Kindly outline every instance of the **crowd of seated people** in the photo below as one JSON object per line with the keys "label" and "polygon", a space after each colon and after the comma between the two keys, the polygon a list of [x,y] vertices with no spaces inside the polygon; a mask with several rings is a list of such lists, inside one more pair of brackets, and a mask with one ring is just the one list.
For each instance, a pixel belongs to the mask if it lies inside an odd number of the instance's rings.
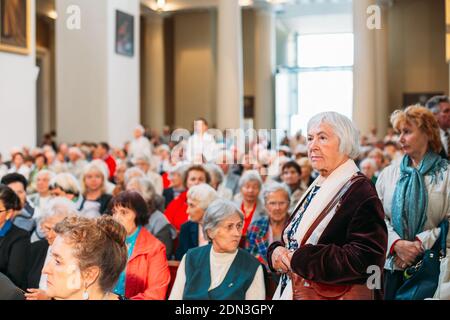
{"label": "crowd of seated people", "polygon": [[[356,271],[351,275],[342,273],[342,278],[353,279],[349,286],[355,286],[365,280],[360,264],[375,264],[386,270],[384,299],[395,299],[397,290],[404,283],[403,270],[415,264],[424,251],[431,248],[438,239],[440,222],[450,219],[450,183],[448,161],[449,154],[450,104],[447,97],[435,97],[426,107],[414,106],[395,112],[390,120],[392,126],[385,137],[377,136],[375,130],[368,136],[361,136],[348,119],[334,113],[324,113],[310,120],[306,138],[300,134],[284,138],[280,146],[260,135],[248,140],[242,150],[231,139],[211,140],[206,119],[197,119],[194,134],[189,141],[171,141],[167,127],[159,136],[153,129],[151,135],[141,126],[137,126],[131,139],[122,146],[111,147],[105,142],[96,143],[86,142],[69,145],[48,137],[40,147],[13,148],[9,157],[0,157],[0,280],[16,291],[7,293],[13,298],[21,295],[30,300],[65,299],[235,299],[296,298],[293,288],[297,280],[339,283],[339,269],[336,265],[333,277],[312,258],[307,266],[299,262],[301,256],[308,254],[315,257],[324,255],[346,260]],[[365,216],[357,210],[336,228],[343,228],[360,214],[369,225],[358,221],[359,228],[372,228],[378,237],[375,241],[348,239],[348,234],[336,239],[339,229],[327,239],[327,226],[332,229],[334,218],[325,218],[323,225],[315,225],[307,215],[321,217],[314,206],[327,205],[336,193],[344,205],[346,197],[336,191],[346,182],[332,173],[337,172],[364,191],[362,198],[372,199],[372,216]],[[65,289],[61,271],[73,267],[78,287]],[[304,239],[312,225],[316,229]],[[317,271],[321,279],[310,278]],[[400,221],[409,220],[406,228]]]}

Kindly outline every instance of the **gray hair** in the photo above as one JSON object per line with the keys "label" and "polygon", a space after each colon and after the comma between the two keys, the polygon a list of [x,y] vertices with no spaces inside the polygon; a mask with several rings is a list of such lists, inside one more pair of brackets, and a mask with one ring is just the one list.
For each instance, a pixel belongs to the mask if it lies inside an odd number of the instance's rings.
{"label": "gray hair", "polygon": [[79,183],[78,181],[72,174],[68,173],[60,173],[50,180],[50,188],[58,188],[65,192],[66,193],[72,194],[76,196],[79,196],[81,192],[81,188]]}
{"label": "gray hair", "polygon": [[216,180],[218,185],[219,185],[223,182],[224,178],[224,174],[223,171],[217,164],[213,163],[208,163],[204,165],[205,169],[210,173],[211,178],[214,176]]}
{"label": "gray hair", "polygon": [[134,177],[130,179],[130,181],[126,184],[127,190],[129,185],[133,183],[137,183],[139,187],[138,193],[143,197],[146,202],[153,201],[156,194],[156,192],[153,184],[149,178],[145,177]]}
{"label": "gray hair", "polygon": [[339,140],[339,151],[347,156],[352,159],[356,159],[360,153],[360,134],[358,129],[354,125],[350,119],[343,115],[336,112],[326,112],[315,115],[308,123],[308,134],[311,129],[318,126],[323,123],[329,124],[333,129]]}
{"label": "gray hair", "polygon": [[264,186],[262,193],[265,204],[269,195],[275,192],[281,191],[285,192],[286,196],[289,201],[291,194],[291,193],[288,186],[285,184],[280,183],[276,182],[272,182]]}
{"label": "gray hair", "polygon": [[39,178],[40,176],[47,175],[49,179],[50,180],[54,178],[55,177],[55,173],[47,169],[42,169],[44,170],[40,170],[36,175],[36,178]]}
{"label": "gray hair", "polygon": [[133,158],[132,161],[132,162],[135,166],[138,160],[142,161],[149,165],[149,170],[154,171],[156,171],[157,164],[153,156],[149,156],[145,154],[139,154]]}
{"label": "gray hair", "polygon": [[236,204],[228,200],[224,199],[217,199],[209,205],[207,209],[203,218],[203,231],[205,239],[212,240],[208,235],[208,231],[215,232],[220,222],[233,215],[237,213],[243,222],[245,217]]}
{"label": "gray hair", "polygon": [[260,190],[262,188],[263,182],[260,175],[258,171],[254,170],[248,170],[250,171],[246,171],[242,176],[239,181],[239,189],[243,189],[242,188],[245,184],[249,182],[254,181],[258,182]]}
{"label": "gray hair", "polygon": [[435,96],[428,100],[427,104],[426,102],[426,107],[432,111],[432,113],[436,115],[437,114],[440,112],[440,103],[441,103],[445,102],[450,103],[450,100],[448,96],[442,95],[437,95],[439,96]]}
{"label": "gray hair", "polygon": [[374,160],[370,158],[366,158],[360,162],[359,167],[361,170],[362,168],[365,164],[370,164],[373,169],[378,170],[378,167],[375,161],[376,160]]}
{"label": "gray hair", "polygon": [[133,168],[129,168],[125,171],[124,178],[124,182],[126,186],[130,181],[133,178],[138,177],[143,178],[147,176],[145,174],[140,168],[136,167],[131,167]]}
{"label": "gray hair", "polygon": [[48,219],[58,216],[63,218],[77,215],[79,214],[74,203],[68,199],[63,197],[58,197],[50,200],[44,209],[42,215],[40,219],[40,223],[44,222]]}
{"label": "gray hair", "polygon": [[216,190],[209,185],[204,183],[203,183],[190,188],[187,194],[187,197],[193,200],[195,200],[199,202],[199,207],[204,210],[206,210],[210,204],[218,198],[218,196]]}
{"label": "gray hair", "polygon": [[73,153],[77,155],[81,158],[84,158],[84,154],[81,150],[80,148],[76,147],[71,147],[68,149],[68,153]]}

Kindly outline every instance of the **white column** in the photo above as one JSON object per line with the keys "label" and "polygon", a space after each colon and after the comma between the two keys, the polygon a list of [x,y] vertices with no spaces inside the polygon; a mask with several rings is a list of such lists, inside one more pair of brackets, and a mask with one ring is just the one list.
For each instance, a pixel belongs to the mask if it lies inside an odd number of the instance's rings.
{"label": "white column", "polygon": [[145,88],[142,88],[144,95],[144,101],[142,118],[144,123],[153,129],[161,130],[165,124],[165,94],[164,90],[165,86],[164,57],[164,38],[163,17],[153,15],[146,17],[145,43],[146,49],[146,57],[142,57],[145,62],[145,67],[143,76]]}
{"label": "white column", "polygon": [[381,18],[382,20],[381,29],[375,31],[376,59],[376,125],[378,136],[381,139],[386,135],[389,124],[389,118],[390,114],[389,110],[388,83],[388,29],[387,7],[381,5]]}
{"label": "white column", "polygon": [[[139,121],[140,106],[139,91],[139,28],[140,4],[138,0],[57,0],[56,5],[58,16],[56,24],[56,43],[57,129],[59,141],[76,142],[85,140],[92,141],[106,141],[115,146],[120,146],[132,136],[132,131]],[[119,55],[115,52],[116,30],[116,9],[134,16],[134,56],[130,57]],[[66,11],[68,7],[74,5],[79,7],[81,16],[81,29],[70,30],[66,23],[69,16]]]}
{"label": "white column", "polygon": [[276,56],[275,52],[276,48],[275,31],[275,17],[273,12],[269,8],[256,11],[255,18],[255,129],[270,129],[274,128],[275,122],[274,93],[274,85],[275,63]]}
{"label": "white column", "polygon": [[367,8],[375,3],[375,0],[358,0],[353,2],[354,36],[355,51],[354,64],[354,96],[353,119],[362,134],[368,134],[370,130],[376,126],[376,87],[375,74],[376,70],[375,65],[376,60],[375,57],[376,53],[375,46],[375,32],[367,27]]}
{"label": "white column", "polygon": [[30,26],[31,48],[30,53],[25,55],[14,53],[0,51],[0,117],[1,121],[0,126],[0,151],[3,156],[3,160],[8,160],[10,157],[10,152],[13,147],[19,147],[26,146],[30,148],[35,146],[36,142],[36,83],[38,72],[36,67],[35,48],[35,19],[36,15],[35,4],[35,0],[32,0],[30,11]]}
{"label": "white column", "polygon": [[217,125],[219,129],[233,128],[234,129],[241,128],[243,124],[243,73],[242,32],[241,9],[237,0],[219,0],[218,11],[218,44],[217,57],[218,61],[217,84]]}

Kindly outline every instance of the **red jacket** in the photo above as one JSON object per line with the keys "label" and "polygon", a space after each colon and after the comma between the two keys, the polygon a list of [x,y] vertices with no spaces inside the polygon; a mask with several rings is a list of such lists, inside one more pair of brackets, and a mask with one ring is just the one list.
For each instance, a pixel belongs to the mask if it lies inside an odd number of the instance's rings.
{"label": "red jacket", "polygon": [[116,169],[116,162],[114,158],[110,155],[108,155],[104,160],[104,161],[107,165],[109,170],[109,179],[111,180],[114,176]]}
{"label": "red jacket", "polygon": [[170,271],[168,265],[165,246],[146,229],[141,228],[132,254],[127,264],[126,269],[125,297],[134,300],[165,300],[168,287],[170,280]]}
{"label": "red jacket", "polygon": [[188,221],[189,217],[187,213],[188,206],[187,205],[187,192],[189,191],[184,191],[168,205],[164,213],[171,224],[175,227],[177,231],[180,231],[181,225]]}

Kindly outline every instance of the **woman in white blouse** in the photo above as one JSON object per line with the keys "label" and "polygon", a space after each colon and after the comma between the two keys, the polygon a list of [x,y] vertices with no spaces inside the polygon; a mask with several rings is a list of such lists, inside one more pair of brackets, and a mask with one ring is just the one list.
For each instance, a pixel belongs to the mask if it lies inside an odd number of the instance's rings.
{"label": "woman in white blouse", "polygon": [[[450,220],[450,173],[448,161],[439,156],[441,145],[439,135],[439,128],[434,116],[428,109],[418,106],[412,106],[403,111],[399,110],[392,114],[391,121],[394,128],[400,132],[399,142],[405,154],[401,161],[393,164],[382,171],[377,181],[376,188],[383,205],[386,215],[386,222],[388,229],[388,248],[385,277],[385,299],[390,300],[395,299],[396,293],[404,281],[403,271],[408,267],[415,264],[425,250],[432,248],[440,233],[439,224],[445,219]],[[447,248],[450,243],[450,238],[447,236]]]}
{"label": "woman in white blouse", "polygon": [[205,236],[212,244],[190,250],[183,258],[180,264],[172,291],[169,300],[265,300],[265,292],[264,278],[262,266],[257,259],[238,247],[241,238],[244,219],[243,215],[235,204],[227,200],[217,199],[208,208],[203,219],[203,231]]}

